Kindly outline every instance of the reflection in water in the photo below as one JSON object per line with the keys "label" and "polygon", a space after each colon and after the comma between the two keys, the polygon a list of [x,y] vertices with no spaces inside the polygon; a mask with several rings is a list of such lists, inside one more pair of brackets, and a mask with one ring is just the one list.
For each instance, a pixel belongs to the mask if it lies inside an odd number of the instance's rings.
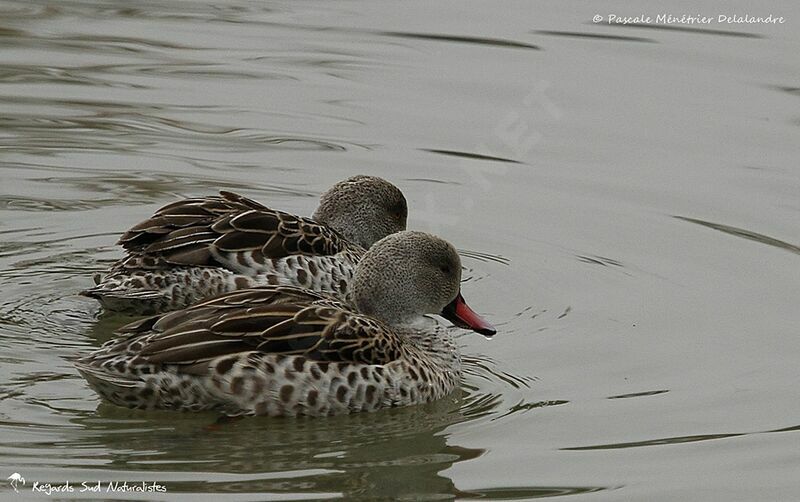
{"label": "reflection in water", "polygon": [[[531,486],[497,487],[465,491],[459,490],[450,478],[439,474],[455,463],[477,459],[485,450],[448,444],[447,426],[482,417],[483,400],[449,398],[429,405],[325,419],[295,419],[251,418],[222,423],[212,429],[207,426],[214,421],[214,415],[132,411],[101,403],[96,413],[87,412],[72,420],[72,424],[81,426],[74,442],[61,442],[62,460],[98,454],[103,460],[103,471],[86,471],[87,478],[107,472],[127,473],[133,479],[156,479],[172,493],[260,493],[265,497],[272,495],[304,494],[310,497],[329,494],[357,500],[391,499],[409,500],[449,498],[483,498],[491,500],[512,500],[590,492],[608,488],[595,486]],[[48,459],[39,459],[46,467]]]}
{"label": "reflection in water", "polygon": [[90,325],[86,334],[90,341],[94,346],[98,347],[107,341],[117,336],[116,331],[122,327],[143,317],[134,316],[130,316],[123,313],[103,310],[95,303],[88,302],[91,308],[97,310],[97,314],[92,324]]}
{"label": "reflection in water", "polygon": [[[370,414],[359,414],[322,420],[307,419],[247,419],[227,423],[209,432],[205,426],[214,420],[214,415],[200,415],[133,412],[102,404],[96,413],[74,420],[90,433],[80,441],[83,448],[92,447],[108,452],[109,468],[152,472],[174,491],[255,492],[276,493],[340,493],[347,497],[406,497],[411,499],[427,494],[452,495],[456,490],[451,480],[438,474],[454,463],[477,458],[484,450],[448,445],[443,429],[463,419],[458,400],[444,400],[430,405]],[[180,473],[198,471],[239,474],[237,480],[214,479],[171,486],[170,479],[183,479]]]}
{"label": "reflection in water", "polygon": [[[61,455],[55,460],[44,453],[54,446],[46,435],[34,441],[27,437],[8,442],[2,447],[19,456],[19,447],[29,451],[29,460],[41,468],[53,468],[90,457],[102,465],[71,476],[72,482],[117,476],[138,479],[156,480],[168,487],[170,493],[260,493],[264,496],[287,494],[336,494],[351,499],[373,500],[378,498],[415,500],[443,497],[502,499],[519,499],[599,490],[604,487],[578,486],[513,486],[461,491],[442,472],[456,463],[475,459],[484,453],[483,449],[462,447],[448,442],[447,428],[467,421],[483,420],[497,411],[500,397],[468,393],[462,398],[457,395],[426,405],[365,414],[316,419],[250,418],[222,423],[212,429],[216,416],[208,413],[192,414],[135,411],[102,404],[95,411],[59,410],[71,413],[69,439],[62,437],[57,443]],[[55,374],[33,375],[13,385],[60,381],[62,388],[82,383],[72,375]],[[53,399],[28,399],[29,406],[41,406],[54,409],[48,402]],[[7,432],[12,432],[24,423],[7,422],[0,425]]]}

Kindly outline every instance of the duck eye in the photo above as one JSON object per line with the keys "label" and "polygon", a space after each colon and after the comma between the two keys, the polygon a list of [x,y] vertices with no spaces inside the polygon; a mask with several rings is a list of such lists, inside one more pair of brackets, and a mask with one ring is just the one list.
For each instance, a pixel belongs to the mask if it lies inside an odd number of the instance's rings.
{"label": "duck eye", "polygon": [[445,265],[441,265],[439,268],[443,273],[448,274],[450,273],[450,269],[449,267]]}
{"label": "duck eye", "polygon": [[403,217],[407,212],[406,207],[402,204],[396,203],[392,203],[386,208],[389,210],[389,214],[394,218],[399,219]]}

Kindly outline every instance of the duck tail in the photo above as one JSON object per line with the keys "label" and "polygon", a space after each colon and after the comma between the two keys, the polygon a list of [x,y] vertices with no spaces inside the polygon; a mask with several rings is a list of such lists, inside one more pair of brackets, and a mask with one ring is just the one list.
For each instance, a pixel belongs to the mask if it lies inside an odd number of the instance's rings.
{"label": "duck tail", "polygon": [[82,360],[73,361],[74,366],[93,388],[104,397],[107,390],[118,391],[128,391],[141,387],[144,382],[140,378],[134,377],[130,377],[95,366]]}

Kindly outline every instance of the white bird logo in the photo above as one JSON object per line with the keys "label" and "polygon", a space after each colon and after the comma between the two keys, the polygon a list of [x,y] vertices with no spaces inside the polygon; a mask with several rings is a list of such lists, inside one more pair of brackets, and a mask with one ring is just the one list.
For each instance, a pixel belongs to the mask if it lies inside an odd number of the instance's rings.
{"label": "white bird logo", "polygon": [[15,492],[19,493],[18,491],[17,484],[20,483],[24,486],[25,484],[25,479],[18,473],[14,473],[6,479],[10,480],[11,487],[15,490]]}

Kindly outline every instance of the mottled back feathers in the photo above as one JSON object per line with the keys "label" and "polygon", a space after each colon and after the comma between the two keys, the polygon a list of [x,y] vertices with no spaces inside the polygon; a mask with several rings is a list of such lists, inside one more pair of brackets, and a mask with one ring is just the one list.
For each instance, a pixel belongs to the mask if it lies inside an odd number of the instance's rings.
{"label": "mottled back feathers", "polygon": [[269,208],[237,194],[222,191],[220,196],[182,200],[159,209],[154,215],[125,232],[118,242],[130,255],[117,264],[116,268],[152,269],[173,266],[219,266],[236,268],[239,253],[247,253],[254,263],[260,263],[293,255],[330,256],[354,247],[335,231],[312,220]]}
{"label": "mottled back feathers", "polygon": [[[402,349],[398,337],[382,323],[357,313],[350,308],[328,296],[290,287],[282,286],[243,290],[172,313],[135,322],[121,329],[119,334],[125,334],[137,341],[137,357],[144,363],[192,366],[192,371],[197,371],[198,365],[217,357],[251,351],[283,355],[302,355],[310,361],[374,364],[386,364],[400,357]],[[115,355],[126,349],[119,345],[117,351],[106,356]]]}

